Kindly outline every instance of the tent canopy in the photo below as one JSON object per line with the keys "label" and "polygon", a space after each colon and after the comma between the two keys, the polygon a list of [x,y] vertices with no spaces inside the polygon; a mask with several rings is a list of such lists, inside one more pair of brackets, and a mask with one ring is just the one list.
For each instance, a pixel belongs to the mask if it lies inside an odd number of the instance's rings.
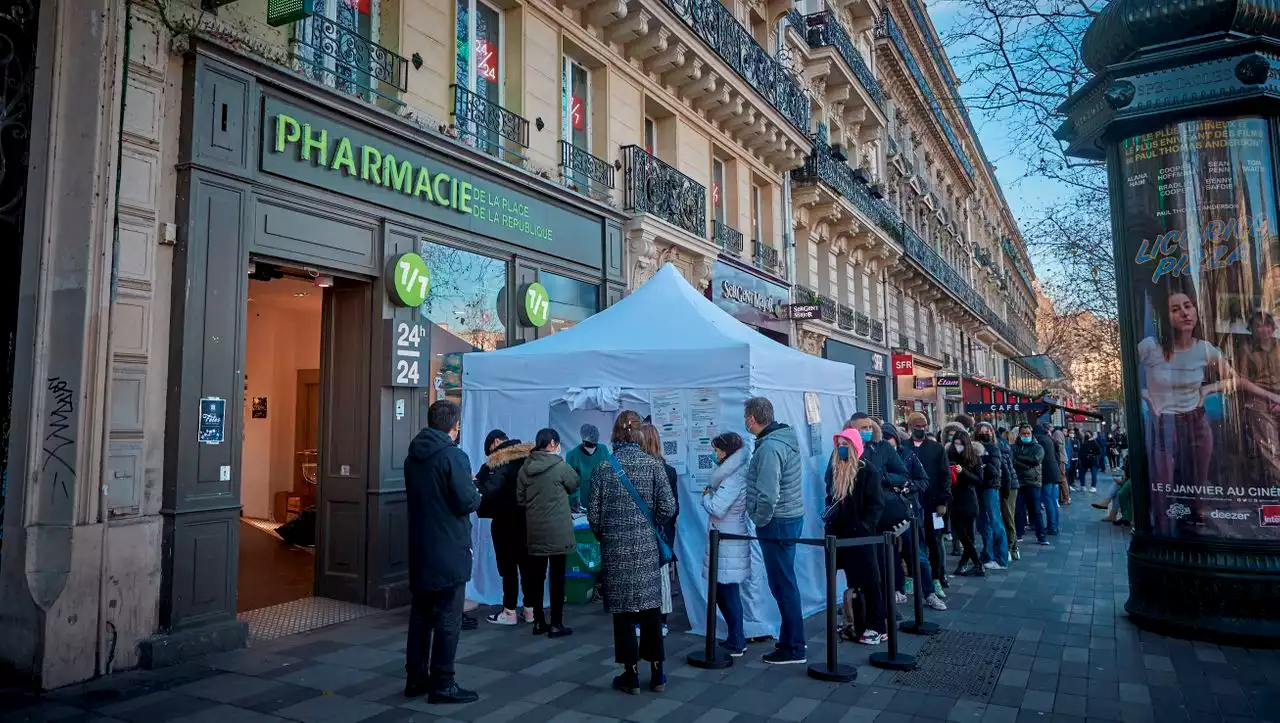
{"label": "tent canopy", "polygon": [[856,397],[856,381],[853,366],[821,359],[777,343],[731,316],[696,291],[671,264],[664,265],[648,282],[616,304],[573,327],[537,341],[492,352],[466,354],[463,366],[465,390],[565,389],[579,387],[678,388],[731,386],[756,390],[811,391]]}

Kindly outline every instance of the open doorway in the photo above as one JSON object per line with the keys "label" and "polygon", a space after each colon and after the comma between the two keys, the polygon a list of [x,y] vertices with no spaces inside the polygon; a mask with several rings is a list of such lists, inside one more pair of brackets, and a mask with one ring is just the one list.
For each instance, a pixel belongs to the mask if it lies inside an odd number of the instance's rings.
{"label": "open doorway", "polygon": [[305,272],[257,262],[249,279],[246,332],[241,487],[242,514],[239,536],[237,612],[257,610],[314,596],[317,480],[320,431],[322,306],[324,290]]}

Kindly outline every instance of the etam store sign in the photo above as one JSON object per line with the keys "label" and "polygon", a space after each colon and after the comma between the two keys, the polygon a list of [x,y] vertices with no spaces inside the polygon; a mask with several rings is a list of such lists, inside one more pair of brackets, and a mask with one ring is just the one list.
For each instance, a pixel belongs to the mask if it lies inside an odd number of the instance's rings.
{"label": "etam store sign", "polygon": [[893,376],[908,376],[914,374],[914,365],[913,356],[909,354],[894,354],[892,357],[893,371]]}

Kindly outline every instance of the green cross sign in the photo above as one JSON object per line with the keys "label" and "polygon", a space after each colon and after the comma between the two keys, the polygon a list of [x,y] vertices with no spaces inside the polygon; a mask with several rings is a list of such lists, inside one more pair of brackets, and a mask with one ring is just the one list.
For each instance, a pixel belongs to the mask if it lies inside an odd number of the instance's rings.
{"label": "green cross sign", "polygon": [[548,293],[541,283],[533,282],[525,287],[523,298],[522,319],[528,326],[537,327],[543,327],[550,319],[549,308],[550,302]]}
{"label": "green cross sign", "polygon": [[391,281],[389,288],[392,302],[402,307],[416,308],[425,303],[430,289],[430,273],[425,261],[419,254],[410,252],[399,255],[392,259],[389,270]]}

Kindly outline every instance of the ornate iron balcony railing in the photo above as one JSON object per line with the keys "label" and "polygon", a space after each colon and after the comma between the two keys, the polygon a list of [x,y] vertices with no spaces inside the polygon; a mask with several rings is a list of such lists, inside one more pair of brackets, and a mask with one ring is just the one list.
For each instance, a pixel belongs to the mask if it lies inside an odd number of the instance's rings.
{"label": "ornate iron balcony railing", "polygon": [[728,225],[713,219],[712,223],[713,239],[722,252],[735,257],[740,257],[744,249],[744,237],[743,233]]}
{"label": "ornate iron balcony railing", "polygon": [[865,337],[869,335],[870,331],[870,318],[864,313],[859,311],[855,313],[854,328],[855,332],[857,335]]}
{"label": "ornate iron balcony railing", "polygon": [[624,167],[624,210],[635,213],[649,213],[665,220],[700,238],[705,238],[708,232],[707,221],[706,188],[635,144],[621,148]]}
{"label": "ornate iron balcony railing", "polygon": [[758,44],[748,31],[719,0],[663,0],[664,4],[795,127],[806,133],[810,122],[810,102],[800,85],[780,63]]}
{"label": "ornate iron balcony railing", "polygon": [[324,16],[313,16],[295,24],[292,42],[292,54],[296,69],[308,77],[345,93],[359,96],[371,102],[375,96],[395,105],[403,105],[398,95],[406,91],[408,61],[394,52],[363,37],[356,31]]}
{"label": "ornate iron balcony railing", "polygon": [[898,347],[908,351],[911,349],[911,345],[910,341],[906,335],[900,333],[898,336]]}
{"label": "ornate iron balcony railing", "polygon": [[846,30],[831,11],[827,10],[805,16],[806,30],[806,40],[811,47],[830,46],[834,47],[849,66],[854,75],[877,105],[883,108],[884,102],[884,94],[874,76],[862,56],[855,47]]}
{"label": "ornate iron balcony railing", "polygon": [[837,321],[839,328],[847,330],[853,330],[855,325],[854,321],[855,315],[853,309],[845,304],[839,304],[837,311]]}
{"label": "ornate iron balcony railing", "polygon": [[615,167],[603,159],[597,157],[567,141],[560,140],[561,156],[560,166],[562,178],[567,185],[581,191],[600,196],[607,196],[609,191],[615,187]]}
{"label": "ornate iron balcony railing", "polygon": [[834,324],[837,322],[838,314],[838,309],[836,301],[832,297],[825,295],[819,295],[820,315],[822,320]]}
{"label": "ornate iron balcony railing", "polygon": [[757,268],[778,275],[781,270],[779,253],[776,249],[760,240],[753,240],[753,261]]}
{"label": "ornate iron balcony railing", "polygon": [[459,133],[491,155],[500,156],[505,153],[517,159],[523,159],[523,153],[509,146],[513,144],[521,149],[529,147],[529,123],[527,119],[459,85],[450,86],[454,89],[454,104],[453,113]]}
{"label": "ornate iron balcony railing", "polygon": [[884,338],[884,323],[879,320],[871,320],[870,324],[869,339],[878,342],[882,342]]}
{"label": "ornate iron balcony railing", "polygon": [[805,285],[797,284],[793,286],[793,292],[794,302],[798,304],[808,304],[819,303],[819,296],[815,290]]}
{"label": "ornate iron balcony railing", "polygon": [[872,197],[867,187],[854,177],[852,168],[845,162],[837,160],[831,153],[830,147],[816,134],[813,138],[813,148],[802,167],[792,171],[792,180],[799,184],[823,182],[852,203],[874,223],[891,235],[896,235],[901,222],[891,208],[881,200]]}
{"label": "ornate iron balcony railing", "polygon": [[918,339],[915,344],[915,349],[917,353],[922,354],[926,354],[926,346],[924,342]]}

